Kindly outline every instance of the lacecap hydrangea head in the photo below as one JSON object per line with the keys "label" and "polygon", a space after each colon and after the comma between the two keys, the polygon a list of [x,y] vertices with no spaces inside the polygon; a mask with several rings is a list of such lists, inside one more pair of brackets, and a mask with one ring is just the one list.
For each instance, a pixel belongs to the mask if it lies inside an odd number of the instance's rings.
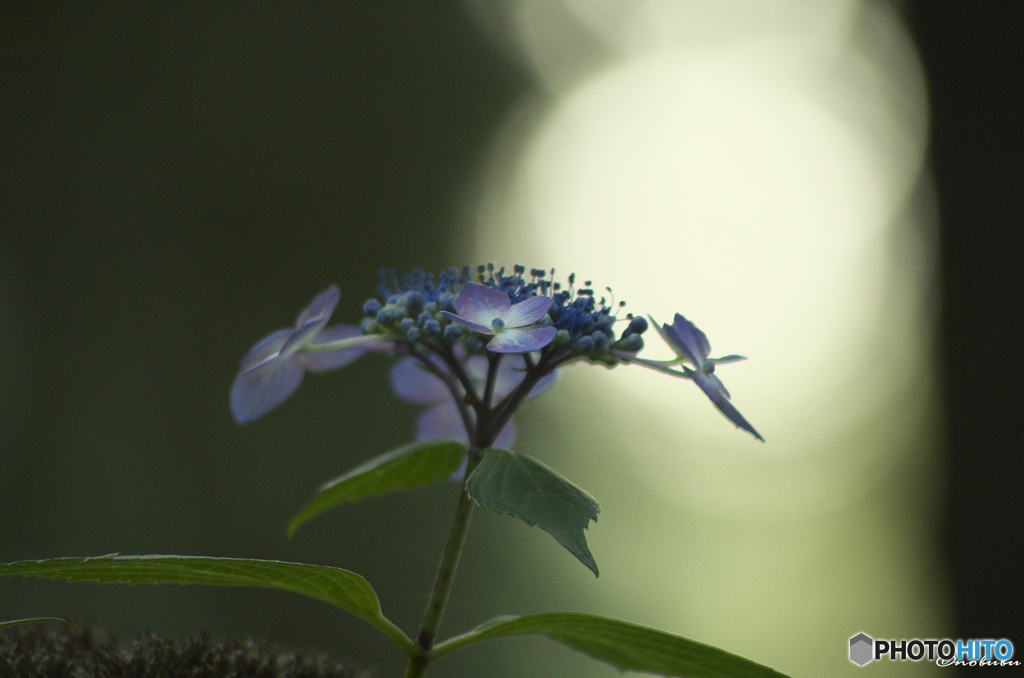
{"label": "lacecap hydrangea head", "polygon": [[569,276],[567,289],[553,279],[555,270],[531,269],[528,276],[524,266],[516,265],[510,273],[489,263],[476,268],[449,269],[436,276],[417,270],[399,280],[392,270],[383,271],[379,297],[367,301],[363,307],[365,318],[362,324],[363,333],[389,335],[411,343],[462,345],[470,354],[485,350],[500,353],[530,353],[541,350],[562,352],[567,357],[581,357],[611,365],[621,360],[612,350],[635,354],[643,348],[642,335],[648,324],[642,317],[627,316],[628,326],[617,337],[614,327],[619,309],[596,297],[589,281],[580,289],[575,289],[575,275]]}

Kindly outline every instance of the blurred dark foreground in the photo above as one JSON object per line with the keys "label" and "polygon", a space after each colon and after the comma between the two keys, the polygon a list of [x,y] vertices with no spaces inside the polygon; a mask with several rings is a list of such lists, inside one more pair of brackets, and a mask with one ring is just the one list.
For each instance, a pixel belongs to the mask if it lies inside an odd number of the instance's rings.
{"label": "blurred dark foreground", "polygon": [[146,631],[127,641],[88,624],[37,624],[11,627],[0,632],[0,678],[83,678],[87,677],[122,678],[166,678],[170,676],[188,676],[194,678],[362,678],[369,678],[370,673],[333,656],[314,650],[291,650],[257,639],[232,640],[226,639],[211,640],[207,632],[201,632],[199,638],[169,638]]}

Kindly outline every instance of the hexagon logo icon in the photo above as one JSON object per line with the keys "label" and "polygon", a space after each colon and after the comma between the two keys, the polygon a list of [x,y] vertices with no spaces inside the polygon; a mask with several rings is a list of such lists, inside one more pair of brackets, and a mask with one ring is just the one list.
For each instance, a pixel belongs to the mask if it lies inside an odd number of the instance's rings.
{"label": "hexagon logo icon", "polygon": [[859,666],[863,666],[873,660],[873,639],[862,632],[849,639],[849,660]]}

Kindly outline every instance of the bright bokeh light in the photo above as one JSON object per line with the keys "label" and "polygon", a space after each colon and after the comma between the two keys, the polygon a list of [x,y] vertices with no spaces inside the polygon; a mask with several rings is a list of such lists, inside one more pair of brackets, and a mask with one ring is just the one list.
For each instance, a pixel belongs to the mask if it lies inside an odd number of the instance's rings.
{"label": "bright bokeh light", "polygon": [[[922,73],[898,17],[884,6],[851,2],[562,1],[509,3],[507,41],[517,46],[538,75],[538,93],[515,115],[494,154],[481,203],[474,258],[573,271],[664,322],[680,311],[708,333],[715,355],[742,353],[752,360],[719,369],[737,407],[768,439],[764,446],[730,426],[693,385],[639,369],[573,369],[561,386],[569,400],[545,415],[555,430],[583,433],[588,460],[601,468],[565,471],[609,504],[645,496],[657,509],[632,528],[601,524],[590,538],[608,545],[602,572],[623,568],[652,589],[640,594],[624,579],[604,583],[607,606],[640,606],[654,623],[776,661],[778,668],[802,671],[844,668],[846,638],[871,625],[894,624],[895,638],[941,631],[943,605],[927,550],[930,517],[919,505],[900,542],[879,528],[904,508],[883,493],[926,493],[934,448],[920,449],[931,403],[929,319],[924,311],[929,277],[928,194],[921,176],[926,136],[926,107]],[[884,597],[903,581],[912,582],[896,604]],[[656,544],[640,566],[630,552]],[[652,330],[648,350],[668,355]],[[569,451],[562,467],[583,457]],[[640,498],[631,519],[644,514]]]}

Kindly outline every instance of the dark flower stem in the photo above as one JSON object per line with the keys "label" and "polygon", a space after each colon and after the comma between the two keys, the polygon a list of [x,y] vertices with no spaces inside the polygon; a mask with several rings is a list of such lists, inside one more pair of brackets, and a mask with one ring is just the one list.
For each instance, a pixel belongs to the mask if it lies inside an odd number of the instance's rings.
{"label": "dark flower stem", "polygon": [[416,642],[419,653],[411,656],[406,669],[405,678],[418,678],[424,674],[431,659],[430,652],[433,646],[449,596],[457,567],[465,541],[474,508],[474,503],[465,488],[465,481],[479,464],[482,458],[479,448],[473,446],[470,450],[462,488],[432,590]]}
{"label": "dark flower stem", "polygon": [[488,353],[488,371],[483,398],[483,408],[490,408],[492,399],[498,370],[502,355],[499,353]]}
{"label": "dark flower stem", "polygon": [[[431,653],[449,597],[455,574],[465,542],[475,503],[467,492],[466,485],[468,479],[482,461],[483,451],[489,447],[515,411],[540,379],[553,369],[543,357],[537,365],[530,363],[523,380],[514,392],[493,408],[490,404],[501,355],[488,356],[489,368],[483,399],[471,395],[478,425],[472,426],[467,411],[463,415],[471,442],[461,490],[428,603],[415,644],[417,651],[410,655],[404,678],[421,678],[432,660]],[[449,376],[445,381],[463,412],[466,408],[454,380]],[[442,371],[421,358],[427,368],[439,376]],[[454,373],[456,364],[461,371],[461,364],[451,356],[451,360],[446,360]],[[471,389],[467,380],[459,380]]]}

